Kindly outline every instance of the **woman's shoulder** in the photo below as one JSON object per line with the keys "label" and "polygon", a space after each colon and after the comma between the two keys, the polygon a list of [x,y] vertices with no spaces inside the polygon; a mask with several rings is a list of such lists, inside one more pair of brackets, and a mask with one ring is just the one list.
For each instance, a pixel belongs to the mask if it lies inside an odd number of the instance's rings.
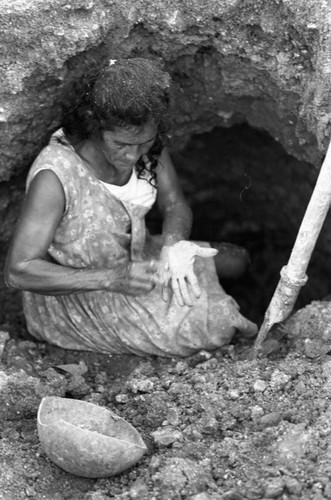
{"label": "woman's shoulder", "polygon": [[72,168],[78,163],[78,156],[74,149],[69,145],[71,143],[65,142],[54,134],[53,134],[49,142],[40,152],[34,161],[31,167],[31,170],[38,170],[41,168],[61,168],[65,169]]}
{"label": "woman's shoulder", "polygon": [[84,175],[79,171],[82,170],[81,163],[77,154],[71,146],[60,140],[53,134],[47,146],[42,149],[32,164],[29,171],[27,179],[27,187],[38,172],[45,170],[50,170],[54,172],[60,180],[63,185],[65,184],[72,185],[76,183],[76,179]]}

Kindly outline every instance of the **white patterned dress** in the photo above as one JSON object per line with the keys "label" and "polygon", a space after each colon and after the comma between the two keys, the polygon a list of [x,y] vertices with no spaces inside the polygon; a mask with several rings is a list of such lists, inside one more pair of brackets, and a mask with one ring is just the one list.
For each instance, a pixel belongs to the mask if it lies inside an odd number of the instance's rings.
{"label": "white patterned dress", "polygon": [[[246,321],[231,304],[231,300],[219,284],[213,259],[196,259],[196,270],[202,289],[201,297],[195,300],[193,307],[179,307],[174,297],[167,302],[163,301],[159,285],[147,295],[132,296],[104,290],[53,296],[23,291],[24,311],[29,332],[38,339],[69,349],[99,351],[105,353],[130,353],[138,355],[187,356],[201,349],[214,349],[229,342],[237,328]],[[142,183],[150,203],[122,200],[90,172],[69,143],[63,143],[64,135],[59,130],[36,159],[29,172],[27,186],[39,170],[48,169],[55,173],[63,186],[65,197],[65,210],[48,251],[53,260],[61,266],[78,269],[107,269],[123,263],[158,256],[160,249],[159,239],[150,236],[145,229],[145,216],[156,196],[156,189],[144,178],[138,179],[138,183]],[[57,141],[62,136],[62,142]]]}

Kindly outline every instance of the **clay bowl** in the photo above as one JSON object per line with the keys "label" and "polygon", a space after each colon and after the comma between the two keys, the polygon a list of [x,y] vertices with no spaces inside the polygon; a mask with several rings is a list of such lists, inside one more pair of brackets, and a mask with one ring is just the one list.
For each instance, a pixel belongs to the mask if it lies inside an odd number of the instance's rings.
{"label": "clay bowl", "polygon": [[79,476],[93,478],[113,476],[129,468],[141,458],[147,449],[140,435],[134,427],[123,419],[107,409],[84,401],[57,397],[44,397],[41,402],[38,412],[38,433],[41,444],[46,454],[53,462],[66,471]]}

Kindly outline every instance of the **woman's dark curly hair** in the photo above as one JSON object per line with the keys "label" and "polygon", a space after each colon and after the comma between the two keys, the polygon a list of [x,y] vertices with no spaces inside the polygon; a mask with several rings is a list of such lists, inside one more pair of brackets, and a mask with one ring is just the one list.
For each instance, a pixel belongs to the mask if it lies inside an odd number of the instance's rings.
{"label": "woman's dark curly hair", "polygon": [[87,139],[106,130],[111,131],[118,127],[140,126],[152,121],[158,126],[158,133],[154,144],[147,156],[148,160],[146,165],[141,157],[136,164],[138,176],[142,176],[146,170],[150,172],[153,184],[156,185],[156,179],[155,170],[159,156],[166,142],[166,133],[168,129],[168,117],[170,94],[170,75],[159,67],[157,63],[143,58],[132,58],[128,59],[110,60],[99,72],[92,71],[78,83],[76,91],[80,93],[76,105],[64,106],[63,111],[62,125],[65,134],[77,141]]}

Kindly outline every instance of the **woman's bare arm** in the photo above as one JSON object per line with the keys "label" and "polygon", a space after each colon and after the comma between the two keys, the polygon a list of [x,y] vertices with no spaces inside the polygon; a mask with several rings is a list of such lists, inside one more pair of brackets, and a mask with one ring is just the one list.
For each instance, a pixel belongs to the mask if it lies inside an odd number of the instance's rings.
{"label": "woman's bare arm", "polygon": [[7,285],[11,287],[48,295],[59,295],[97,290],[109,290],[120,293],[136,294],[149,292],[155,284],[155,264],[147,263],[131,264],[125,266],[99,270],[91,269],[77,269],[63,266],[50,262],[47,252],[65,209],[65,197],[62,185],[56,175],[51,170],[43,170],[38,173],[32,181],[23,205],[22,212],[11,243],[7,258],[5,270],[5,277]]}
{"label": "woman's bare arm", "polygon": [[180,186],[179,181],[170,157],[168,151],[164,149],[160,158],[157,169],[158,183],[158,193],[157,202],[163,218],[162,233],[165,246],[174,244],[179,241],[188,239],[190,235],[192,224],[192,212],[186,201]]}

